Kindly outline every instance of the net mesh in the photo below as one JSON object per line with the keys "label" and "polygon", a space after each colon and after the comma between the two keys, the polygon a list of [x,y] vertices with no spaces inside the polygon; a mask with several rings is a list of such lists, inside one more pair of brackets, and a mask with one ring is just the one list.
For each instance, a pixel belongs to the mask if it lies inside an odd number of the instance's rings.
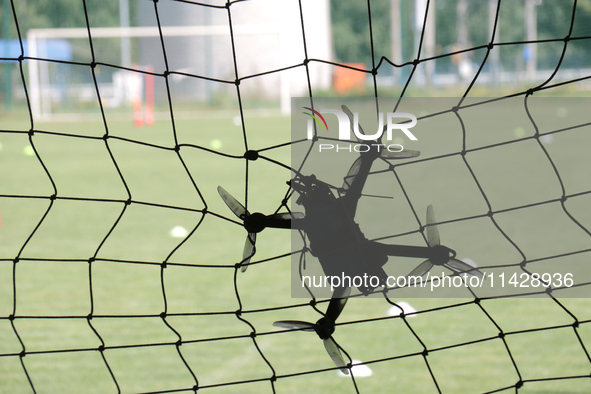
{"label": "net mesh", "polygon": [[[470,55],[472,71],[456,79],[462,91],[450,113],[460,122],[467,100],[489,74],[495,48],[518,52],[533,45],[559,47],[549,75],[524,87],[503,85],[507,97],[518,97],[526,109],[531,96],[547,93],[562,95],[585,86],[591,76],[583,67],[566,68],[573,43],[589,45],[591,36],[573,35],[576,18],[589,3],[571,1],[557,37],[501,42],[497,37],[505,2],[493,2],[493,35],[482,34],[483,44],[450,48],[426,56],[428,10],[440,2],[426,1],[411,59],[397,62],[376,52],[373,3],[368,1],[363,18],[370,57],[365,68],[316,57],[307,50],[314,38],[307,35],[310,2],[293,2],[303,50],[301,61],[254,73],[242,66],[235,29],[244,1],[213,4],[179,0],[185,6],[225,14],[230,32],[222,38],[231,49],[228,79],[186,72],[171,66],[160,16],[171,1],[140,2],[139,7],[154,20],[160,34],[149,46],[161,53],[162,69],[139,69],[106,62],[95,48],[87,0],[75,3],[85,10],[89,61],[78,62],[26,56],[21,1],[11,0],[9,10],[19,44],[19,56],[0,59],[17,70],[18,89],[24,97],[26,112],[13,128],[3,127],[3,167],[5,186],[0,193],[2,224],[0,347],[1,391],[20,392],[83,391],[112,392],[377,392],[395,388],[402,392],[588,392],[591,387],[589,344],[591,338],[589,304],[586,299],[566,298],[542,288],[542,299],[521,299],[522,292],[496,298],[409,300],[413,305],[393,299],[350,299],[334,335],[351,365],[351,375],[342,378],[314,335],[271,328],[273,320],[321,317],[329,300],[292,299],[286,286],[290,271],[290,231],[266,230],[260,234],[249,272],[239,272],[245,233],[242,222],[232,216],[214,188],[221,183],[252,212],[287,212],[291,190],[285,183],[291,177],[289,125],[251,110],[261,99],[248,92],[249,86],[263,85],[279,74],[296,72],[305,83],[307,98],[325,94],[314,87],[314,64],[353,71],[369,77],[369,96],[392,95],[384,80],[399,75],[398,97],[432,84],[429,65]],[[546,126],[516,135],[493,134],[485,144],[470,146],[470,125],[466,125],[459,142],[424,158],[374,171],[371,176],[394,179],[412,214],[409,229],[392,236],[422,235],[422,205],[416,202],[423,190],[409,187],[407,168],[417,169],[455,157],[484,206],[471,215],[450,215],[439,224],[450,235],[454,225],[473,220],[487,221],[487,238],[502,238],[503,253],[495,245],[487,246],[487,255],[519,273],[531,273],[531,267],[589,257],[589,187],[584,158],[587,120],[564,127]],[[100,114],[100,128],[78,123],[40,122],[32,114],[27,69],[32,62],[66,66],[91,76],[93,91],[91,104]],[[158,114],[163,130],[137,129],[111,113],[102,99],[101,70],[106,68],[154,77],[163,110]],[[559,182],[549,193],[533,189],[536,199],[495,200],[504,189],[503,179],[479,179],[480,158],[490,155],[504,161],[512,149],[527,144],[532,151],[522,163],[530,176]],[[177,81],[199,82],[202,90],[222,88],[231,104],[222,116],[185,117],[187,105]],[[531,242],[518,223],[528,222],[529,214],[568,222],[568,234],[545,234]],[[569,143],[563,150],[548,144],[549,137]],[[12,146],[25,146],[24,154],[10,152]],[[494,106],[492,100],[478,100],[477,106]],[[577,100],[563,106],[576,112]],[[562,166],[567,157],[576,157],[576,162]],[[558,249],[549,241],[558,235]],[[522,189],[508,194],[525,195]]]}

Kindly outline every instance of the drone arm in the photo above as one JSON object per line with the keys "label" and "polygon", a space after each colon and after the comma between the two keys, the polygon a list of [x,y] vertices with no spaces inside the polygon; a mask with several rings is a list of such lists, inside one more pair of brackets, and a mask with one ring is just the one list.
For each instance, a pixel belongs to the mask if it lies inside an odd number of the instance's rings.
{"label": "drone arm", "polygon": [[304,222],[305,224],[305,219],[292,219],[291,222],[291,229],[299,230],[303,230],[305,229]]}
{"label": "drone arm", "polygon": [[292,223],[298,220],[294,220],[287,218],[282,218],[273,217],[273,215],[270,215],[265,217],[264,222],[265,220],[265,227],[268,228],[281,228],[288,229],[292,228]]}
{"label": "drone arm", "polygon": [[334,290],[333,295],[329,303],[326,313],[326,317],[334,324],[340,314],[344,308],[351,291],[351,287],[339,287]]}
{"label": "drone arm", "polygon": [[294,219],[275,218],[271,216],[267,216],[265,220],[265,228],[274,228],[287,229],[304,230],[305,228],[304,224],[306,220],[302,218]]}
{"label": "drone arm", "polygon": [[265,215],[258,213],[251,215],[251,220],[253,218],[257,218],[260,229],[260,231],[265,228],[293,229],[304,229],[304,220],[305,218],[303,214],[298,212],[293,213],[282,213],[270,215]]}
{"label": "drone arm", "polygon": [[372,242],[375,247],[380,249],[380,251],[389,256],[408,257],[423,258],[427,259],[431,257],[432,252],[430,247],[424,246],[397,245],[395,244],[384,244],[376,242]]}

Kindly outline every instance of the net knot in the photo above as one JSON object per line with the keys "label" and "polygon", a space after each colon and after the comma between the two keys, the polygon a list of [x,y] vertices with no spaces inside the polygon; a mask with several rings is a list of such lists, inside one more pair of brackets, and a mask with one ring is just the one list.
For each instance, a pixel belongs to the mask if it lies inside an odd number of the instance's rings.
{"label": "net knot", "polygon": [[250,150],[246,152],[245,151],[244,158],[248,160],[253,161],[257,160],[259,156],[258,152],[254,150]]}

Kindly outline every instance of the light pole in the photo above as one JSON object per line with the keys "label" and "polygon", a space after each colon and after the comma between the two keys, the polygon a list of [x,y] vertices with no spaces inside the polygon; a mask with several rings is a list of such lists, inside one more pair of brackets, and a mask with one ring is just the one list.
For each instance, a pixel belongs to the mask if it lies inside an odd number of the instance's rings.
{"label": "light pole", "polygon": [[[123,67],[130,67],[131,63],[130,42],[130,37],[126,35],[121,35],[121,62]],[[130,23],[129,10],[129,0],[119,0],[120,28],[129,28]]]}
{"label": "light pole", "polygon": [[[9,48],[10,40],[10,11],[9,13],[10,5],[9,0],[3,0],[3,7],[3,52],[2,56],[8,59],[10,50]],[[5,98],[5,108],[6,112],[10,112],[12,105],[12,65],[10,61],[4,62]]]}
{"label": "light pole", "polygon": [[[537,15],[536,6],[541,4],[541,0],[525,0],[525,15],[526,37],[526,41],[533,42],[537,40]],[[526,63],[526,77],[528,81],[532,81],[535,79],[537,62],[537,45],[534,43],[528,43],[524,48],[524,60]]]}

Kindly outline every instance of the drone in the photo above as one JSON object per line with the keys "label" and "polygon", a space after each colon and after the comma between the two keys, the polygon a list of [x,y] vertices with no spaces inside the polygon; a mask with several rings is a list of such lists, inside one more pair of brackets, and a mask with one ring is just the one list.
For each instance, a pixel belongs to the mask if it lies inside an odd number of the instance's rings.
{"label": "drone", "polygon": [[[240,267],[242,272],[246,271],[255,252],[256,234],[267,228],[299,229],[308,237],[310,253],[317,258],[326,276],[374,276],[380,278],[378,286],[368,283],[356,287],[364,295],[368,295],[386,283],[387,275],[383,268],[390,256],[421,258],[426,259],[406,276],[422,277],[435,266],[444,266],[457,274],[466,273],[482,278],[483,274],[476,268],[457,259],[455,250],[441,244],[432,205],[427,208],[426,221],[427,246],[418,246],[387,244],[367,239],[355,220],[357,205],[372,166],[377,159],[405,159],[420,156],[420,151],[408,150],[393,152],[379,148],[381,137],[367,151],[363,151],[351,166],[337,195],[333,192],[335,188],[311,175],[307,176],[299,174],[288,183],[299,195],[296,203],[304,207],[305,214],[297,212],[279,213],[268,215],[257,213],[250,214],[242,204],[219,185],[218,192],[231,211],[243,222],[247,235]],[[274,326],[293,330],[314,331],[322,340],[329,355],[337,367],[346,375],[349,371],[338,346],[332,337],[337,319],[344,308],[351,291],[351,287],[342,285],[334,289],[325,314],[315,323],[293,320],[275,321]],[[353,113],[343,104],[342,108],[348,117],[353,128]],[[359,124],[360,133],[364,134]]]}

